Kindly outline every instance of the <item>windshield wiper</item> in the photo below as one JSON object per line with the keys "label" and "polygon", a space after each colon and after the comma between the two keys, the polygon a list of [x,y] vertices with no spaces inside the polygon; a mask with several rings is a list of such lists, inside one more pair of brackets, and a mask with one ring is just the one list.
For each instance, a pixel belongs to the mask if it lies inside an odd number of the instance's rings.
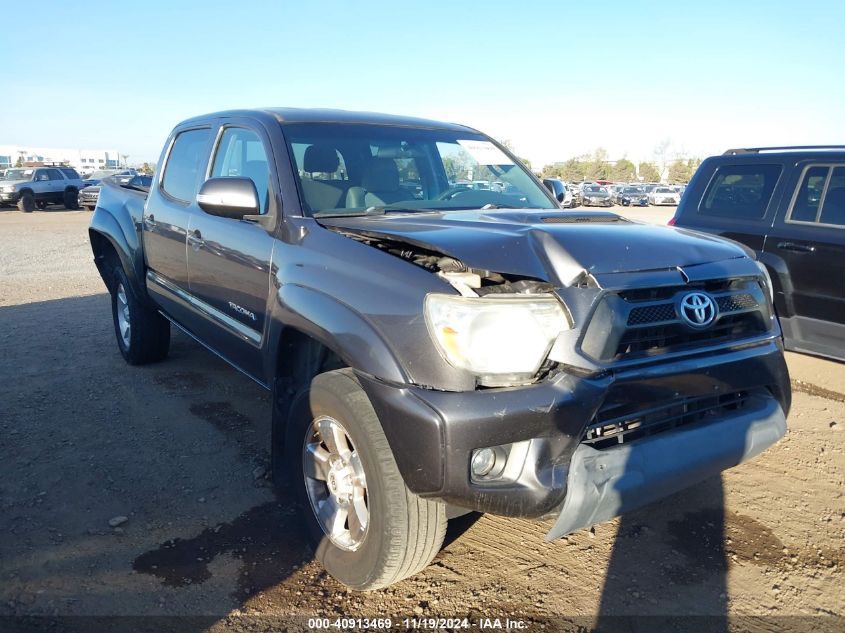
{"label": "windshield wiper", "polygon": [[385,205],[381,206],[372,206],[363,211],[347,212],[348,213],[331,211],[314,213],[312,217],[317,218],[344,217],[354,217],[377,216],[383,215],[387,213],[413,213],[430,212],[434,209],[424,208],[411,208],[400,206]]}
{"label": "windshield wiper", "polygon": [[347,212],[337,211],[319,212],[312,214],[312,217],[317,218],[351,217],[377,216],[385,214],[385,207],[370,207],[363,211]]}
{"label": "windshield wiper", "polygon": [[480,210],[508,209],[524,209],[528,207],[522,207],[511,205],[496,203],[488,203],[481,207],[480,206]]}

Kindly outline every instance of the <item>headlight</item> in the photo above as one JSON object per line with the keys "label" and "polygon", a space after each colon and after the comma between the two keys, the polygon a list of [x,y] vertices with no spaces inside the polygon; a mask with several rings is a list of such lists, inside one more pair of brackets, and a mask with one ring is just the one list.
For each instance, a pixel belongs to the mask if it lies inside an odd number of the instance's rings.
{"label": "headlight", "polygon": [[13,192],[15,189],[14,185],[8,185],[0,187],[1,190],[5,192]]}
{"label": "headlight", "polygon": [[430,294],[425,299],[425,313],[427,326],[441,354],[451,365],[471,372],[477,376],[480,384],[488,387],[530,383],[544,361],[559,333],[571,327],[561,303],[553,295],[501,295],[485,297],[458,297],[450,295]]}
{"label": "headlight", "polygon": [[773,285],[771,277],[766,266],[763,262],[755,261],[762,274],[764,278],[769,294],[770,300],[774,303]]}

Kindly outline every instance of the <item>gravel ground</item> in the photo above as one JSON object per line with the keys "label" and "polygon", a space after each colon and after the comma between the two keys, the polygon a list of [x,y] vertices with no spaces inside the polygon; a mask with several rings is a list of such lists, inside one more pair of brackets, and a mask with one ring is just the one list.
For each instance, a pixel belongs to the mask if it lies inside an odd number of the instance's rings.
{"label": "gravel ground", "polygon": [[[845,533],[845,365],[805,356],[789,356],[795,393],[788,437],[757,459],[653,506],[549,544],[542,539],[551,524],[475,515],[453,521],[443,550],[424,573],[382,591],[351,594],[325,575],[312,558],[288,491],[271,489],[266,479],[269,401],[266,392],[175,331],[169,360],[153,366],[132,369],[124,364],[114,343],[108,298],[91,260],[86,229],[90,213],[54,211],[25,214],[3,209],[0,220],[0,615],[208,615],[200,628],[247,631],[275,616],[443,617],[510,617],[529,621],[529,626],[591,626],[618,615],[768,616],[734,621],[731,627],[756,630],[842,628],[845,611],[843,540]],[[663,224],[673,211],[644,209],[628,214]]]}

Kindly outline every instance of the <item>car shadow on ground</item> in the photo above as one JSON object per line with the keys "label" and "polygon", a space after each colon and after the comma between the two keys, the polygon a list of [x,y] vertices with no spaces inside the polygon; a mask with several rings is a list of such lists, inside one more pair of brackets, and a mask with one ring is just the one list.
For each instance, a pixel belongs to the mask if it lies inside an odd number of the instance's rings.
{"label": "car shadow on ground", "polygon": [[641,630],[645,631],[696,630],[711,633],[719,633],[728,631],[727,615],[728,597],[727,583],[728,561],[725,549],[725,516],[722,476],[716,476],[677,494],[622,516],[608,565],[595,630],[603,632]]}

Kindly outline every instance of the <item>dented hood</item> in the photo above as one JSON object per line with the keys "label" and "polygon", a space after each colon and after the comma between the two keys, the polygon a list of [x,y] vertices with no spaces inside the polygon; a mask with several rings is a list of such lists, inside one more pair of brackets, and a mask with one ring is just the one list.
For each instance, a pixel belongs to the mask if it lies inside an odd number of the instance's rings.
{"label": "dented hood", "polygon": [[484,211],[480,210],[430,213],[390,213],[380,216],[320,218],[320,224],[349,233],[404,242],[459,259],[469,267],[542,279],[568,287],[584,270],[593,275],[670,269],[745,257],[745,252],[740,246],[716,237],[667,226],[659,226],[625,220],[611,213],[564,212],[552,210],[524,211]]}

